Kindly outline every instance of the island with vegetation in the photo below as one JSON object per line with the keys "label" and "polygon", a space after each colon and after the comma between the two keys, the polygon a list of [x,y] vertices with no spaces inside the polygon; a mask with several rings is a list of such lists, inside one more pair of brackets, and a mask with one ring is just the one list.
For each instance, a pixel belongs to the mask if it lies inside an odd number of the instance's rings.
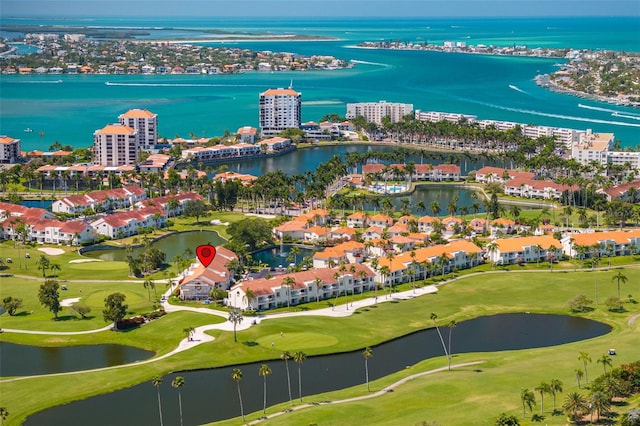
{"label": "island with vegetation", "polygon": [[267,72],[313,70],[334,70],[353,66],[348,61],[325,55],[312,55],[308,56],[285,52],[257,51],[235,47],[206,47],[188,42],[171,41],[99,40],[87,38],[82,34],[67,34],[63,36],[55,34],[27,34],[23,41],[27,44],[38,48],[38,52],[19,56],[5,55],[1,64],[1,73],[6,74],[173,74],[229,74],[250,71],[263,71]]}

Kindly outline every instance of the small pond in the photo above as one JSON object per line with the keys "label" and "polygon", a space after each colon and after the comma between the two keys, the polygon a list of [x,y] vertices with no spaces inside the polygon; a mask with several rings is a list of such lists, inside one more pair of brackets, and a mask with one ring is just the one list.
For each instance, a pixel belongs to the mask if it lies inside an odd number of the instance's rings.
{"label": "small pond", "polygon": [[77,346],[61,347],[43,347],[22,345],[0,342],[0,375],[4,377],[11,376],[39,375],[92,369],[126,364],[150,358],[155,354],[152,352],[133,347],[113,344]]}
{"label": "small pond", "polygon": [[[552,346],[596,337],[608,333],[611,329],[608,325],[582,318],[558,315],[520,314],[503,314],[473,319],[459,323],[452,333],[452,353],[491,352]],[[182,393],[184,424],[190,425],[207,423],[240,415],[236,384],[231,378],[232,367],[172,374],[164,377],[160,390],[165,424],[179,424],[177,393],[170,385],[176,375],[184,376],[185,382]],[[26,425],[57,425],[67,423],[70,418],[77,424],[108,425],[138,425],[159,423],[156,391],[149,381],[130,388],[52,408],[33,415],[27,419]],[[353,352],[308,358],[302,365],[302,386],[303,396],[336,390],[365,383],[362,350]],[[422,360],[443,355],[443,350],[435,329],[427,329],[373,347],[373,356],[369,361],[370,381],[401,370]],[[245,413],[261,410],[263,398],[263,380],[258,373],[261,362],[239,366],[243,373],[241,385]],[[283,360],[266,361],[273,373],[268,376],[268,406],[288,400],[286,370]],[[298,365],[289,362],[293,398],[298,396]],[[441,330],[447,339],[448,328],[442,326]],[[276,343],[274,357],[281,355]],[[374,312],[362,312],[361,315],[374,315]],[[239,343],[243,339],[240,332]]]}
{"label": "small pond", "polygon": [[[156,241],[151,244],[151,248],[157,248],[166,254],[166,262],[171,263],[176,255],[183,255],[184,251],[188,248],[194,253],[194,260],[196,247],[203,244],[211,244],[216,246],[227,242],[214,231],[189,231],[183,232],[175,233]],[[125,248],[111,248],[103,250],[86,251],[82,254],[88,257],[111,261],[126,261],[127,254]],[[133,251],[133,256],[136,257],[143,253],[145,247],[136,247]],[[142,236],[138,238],[142,242]]]}
{"label": "small pond", "polygon": [[[283,244],[278,246],[262,249],[256,252],[252,253],[252,258],[256,261],[262,263],[267,264],[271,267],[286,267],[291,263],[299,264],[305,257],[313,255],[314,250],[310,248],[298,245],[288,244]],[[297,254],[291,254],[292,247],[298,247],[300,252]]]}

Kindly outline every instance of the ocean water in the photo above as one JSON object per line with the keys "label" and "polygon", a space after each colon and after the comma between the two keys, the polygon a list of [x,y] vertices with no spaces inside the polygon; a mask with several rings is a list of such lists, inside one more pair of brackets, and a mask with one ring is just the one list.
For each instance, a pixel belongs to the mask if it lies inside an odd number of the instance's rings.
{"label": "ocean water", "polygon": [[258,94],[268,88],[293,85],[303,96],[303,121],[316,120],[329,113],[345,114],[347,102],[379,101],[413,103],[416,109],[455,112],[477,115],[481,119],[494,119],[614,133],[624,147],[640,145],[640,110],[587,100],[564,94],[553,93],[536,86],[533,80],[536,74],[553,72],[560,61],[548,59],[498,57],[430,52],[369,50],[353,48],[358,42],[369,40],[392,40],[441,42],[445,40],[465,41],[469,44],[516,45],[626,50],[640,52],[640,20],[631,18],[469,19],[365,19],[356,21],[344,19],[277,19],[266,22],[256,19],[190,19],[98,18],[32,21],[7,18],[5,22],[76,25],[150,27],[153,38],[187,37],[202,45],[219,46],[220,42],[206,42],[216,37],[202,33],[199,29],[210,28],[239,32],[256,32],[312,34],[338,38],[330,41],[253,41],[225,42],[221,45],[253,49],[327,55],[357,61],[355,68],[335,71],[250,73],[215,76],[152,76],[78,75],[32,76],[4,75],[0,76],[0,133],[20,138],[24,149],[45,149],[55,141],[79,147],[91,145],[94,131],[117,120],[118,115],[132,108],[147,108],[159,115],[159,132],[164,137],[214,136],[247,125],[258,126]]}

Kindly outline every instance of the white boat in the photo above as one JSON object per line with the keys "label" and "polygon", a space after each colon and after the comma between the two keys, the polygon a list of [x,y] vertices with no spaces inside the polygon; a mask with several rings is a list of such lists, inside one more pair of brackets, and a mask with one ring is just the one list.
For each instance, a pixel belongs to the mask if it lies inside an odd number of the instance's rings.
{"label": "white boat", "polygon": [[31,133],[29,132],[33,132],[33,130],[31,128],[28,128],[24,129],[24,132]]}

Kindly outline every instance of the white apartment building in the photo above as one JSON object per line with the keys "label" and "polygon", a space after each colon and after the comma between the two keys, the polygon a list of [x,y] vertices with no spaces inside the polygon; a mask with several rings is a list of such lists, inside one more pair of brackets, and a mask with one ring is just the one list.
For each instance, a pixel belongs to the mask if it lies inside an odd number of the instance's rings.
{"label": "white apartment building", "polygon": [[579,142],[573,145],[572,150],[572,158],[581,163],[582,164],[588,164],[595,160],[605,166],[608,160],[609,149],[612,147],[614,140],[614,133],[593,133],[590,128],[586,132],[580,135]]}
{"label": "white apartment building", "polygon": [[468,123],[472,123],[476,121],[477,116],[473,115],[469,115],[458,113],[452,113],[432,111],[427,111],[415,110],[415,116],[416,120],[430,122],[438,122],[443,121],[456,122],[456,123],[462,120],[466,120]]}
{"label": "white apartment building", "polygon": [[139,148],[147,150],[154,148],[157,142],[157,115],[147,110],[137,109],[132,109],[118,117],[120,124],[135,129],[137,133],[138,144]]}
{"label": "white apartment building", "polygon": [[640,152],[613,151],[609,151],[607,154],[607,162],[614,165],[621,165],[630,164],[633,169],[640,170]]}
{"label": "white apartment building", "polygon": [[94,164],[105,166],[136,165],[139,145],[136,130],[129,126],[117,124],[108,125],[94,133]]}
{"label": "white apartment building", "polygon": [[20,139],[15,139],[8,136],[1,135],[0,138],[0,164],[13,164],[17,162],[20,156]]}
{"label": "white apartment building", "polygon": [[262,135],[267,137],[276,136],[284,130],[291,128],[299,128],[301,121],[301,98],[302,94],[290,88],[286,89],[279,88],[277,89],[270,89],[260,94],[259,99],[259,122]]}
{"label": "white apartment building", "polygon": [[368,122],[373,122],[379,125],[382,125],[382,118],[386,116],[389,117],[392,123],[399,122],[405,116],[413,112],[413,104],[390,103],[383,100],[378,102],[352,103],[348,103],[347,106],[346,119],[352,119],[358,116],[362,116]]}

